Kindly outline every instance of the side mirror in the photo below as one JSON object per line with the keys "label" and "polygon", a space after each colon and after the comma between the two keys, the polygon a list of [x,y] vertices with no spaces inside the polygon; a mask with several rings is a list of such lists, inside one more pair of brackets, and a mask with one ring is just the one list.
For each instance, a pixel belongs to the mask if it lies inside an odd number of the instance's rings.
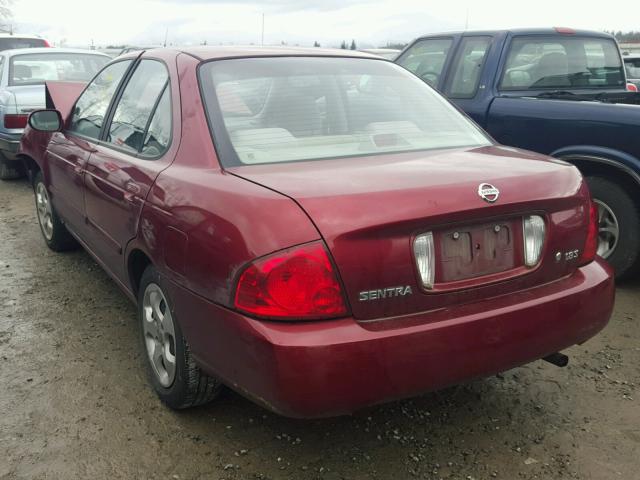
{"label": "side mirror", "polygon": [[57,132],[62,130],[62,118],[60,113],[56,110],[36,110],[29,115],[28,122],[30,127],[37,131],[48,132]]}

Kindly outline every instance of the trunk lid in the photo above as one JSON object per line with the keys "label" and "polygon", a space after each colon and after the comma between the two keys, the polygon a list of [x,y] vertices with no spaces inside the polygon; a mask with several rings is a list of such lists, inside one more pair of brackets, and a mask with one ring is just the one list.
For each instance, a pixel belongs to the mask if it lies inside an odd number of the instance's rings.
{"label": "trunk lid", "polygon": [[13,86],[5,87],[6,90],[11,93],[13,100],[13,104],[16,108],[16,114],[27,114],[34,110],[45,108],[45,85],[25,85],[23,86]]}
{"label": "trunk lid", "polygon": [[[568,274],[577,267],[577,260],[565,261],[563,253],[582,249],[586,238],[589,194],[577,169],[563,162],[506,147],[491,147],[406,153],[383,156],[235,167],[227,171],[290,197],[304,209],[325,240],[335,261],[355,319],[366,320],[444,308],[450,305],[477,301],[549,282]],[[541,262],[534,268],[523,267],[522,216],[537,213],[545,218],[547,231]],[[433,231],[436,255],[436,285],[432,291],[423,290],[416,266],[413,248],[414,236]],[[481,183],[489,183],[499,189],[499,199],[492,204],[481,199],[478,190]],[[562,261],[556,261],[557,252],[562,253]]]}

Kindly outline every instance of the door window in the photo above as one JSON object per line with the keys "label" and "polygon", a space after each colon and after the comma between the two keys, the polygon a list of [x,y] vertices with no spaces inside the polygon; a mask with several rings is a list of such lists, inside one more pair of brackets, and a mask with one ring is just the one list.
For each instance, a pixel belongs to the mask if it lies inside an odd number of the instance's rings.
{"label": "door window", "polygon": [[451,46],[453,41],[451,38],[443,38],[439,39],[427,39],[418,41],[404,53],[397,63],[412,72],[430,85],[434,87],[438,85],[444,66],[449,55]]}
{"label": "door window", "polygon": [[[151,142],[146,133],[149,128],[154,110],[162,102],[159,102],[161,94],[166,90],[168,96],[168,73],[163,63],[153,60],[143,60],[136,69],[123,91],[116,108],[110,125],[108,129],[107,142],[134,154],[138,153],[143,149],[143,145],[147,145],[147,151],[152,150]],[[166,118],[157,120],[154,126],[155,132],[159,134],[159,123],[166,122]],[[170,103],[168,99],[164,102]]]}
{"label": "door window", "polygon": [[95,139],[99,138],[105,116],[112,98],[116,91],[124,75],[131,64],[131,60],[126,60],[111,64],[104,69],[96,76],[85,90],[76,103],[73,112],[70,123],[69,131],[78,134]]}
{"label": "door window", "polygon": [[463,37],[455,62],[453,78],[448,93],[451,98],[472,98],[476,93],[487,52],[489,48],[491,37]]}
{"label": "door window", "polygon": [[153,115],[151,122],[147,131],[141,153],[146,157],[157,157],[166,151],[170,143],[172,122],[171,101],[169,85],[167,84],[160,100]]}

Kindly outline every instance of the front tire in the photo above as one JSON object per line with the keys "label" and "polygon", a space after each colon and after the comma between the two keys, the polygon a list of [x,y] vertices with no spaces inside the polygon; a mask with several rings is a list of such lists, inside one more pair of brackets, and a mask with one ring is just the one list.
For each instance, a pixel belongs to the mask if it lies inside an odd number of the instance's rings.
{"label": "front tire", "polygon": [[56,212],[54,207],[50,200],[50,196],[43,177],[42,172],[38,171],[35,176],[33,185],[35,197],[36,209],[41,232],[48,247],[55,252],[59,252],[71,250],[77,248],[78,244],[74,237],[68,231]]}
{"label": "front tire", "polygon": [[162,278],[153,266],[148,266],[142,276],[138,296],[138,311],[143,349],[151,383],[159,398],[172,409],[183,409],[207,403],[216,398],[220,393],[222,385],[219,381],[205,374],[195,363],[188,344],[184,338]]}
{"label": "front tire", "polygon": [[607,178],[598,176],[593,176],[586,179],[590,189],[592,197],[598,209],[599,234],[598,255],[608,261],[615,270],[616,279],[620,280],[634,276],[640,269],[640,212],[636,203],[626,190],[617,183]]}

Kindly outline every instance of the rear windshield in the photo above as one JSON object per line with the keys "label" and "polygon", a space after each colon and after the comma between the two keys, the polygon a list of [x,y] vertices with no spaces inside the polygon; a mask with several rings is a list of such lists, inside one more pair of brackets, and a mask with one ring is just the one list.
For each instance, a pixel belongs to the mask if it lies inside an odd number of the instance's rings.
{"label": "rear windshield", "polygon": [[41,84],[47,81],[76,81],[87,82],[92,79],[95,75],[110,59],[106,56],[89,54],[73,53],[52,53],[24,54],[12,56],[10,60],[9,79],[9,85],[26,85]]}
{"label": "rear windshield", "polygon": [[225,60],[206,63],[200,68],[200,80],[215,139],[225,166],[282,162],[369,155],[455,147],[487,145],[491,143],[483,132],[422,81],[391,62],[371,59],[311,57],[278,57]]}
{"label": "rear windshield", "polygon": [[625,58],[624,61],[628,79],[640,79],[640,57],[635,58]]}
{"label": "rear windshield", "polygon": [[552,89],[581,88],[618,88],[625,85],[625,77],[618,48],[613,40],[600,38],[553,35],[555,36],[544,36],[517,37],[512,41],[501,84],[501,90]]}
{"label": "rear windshield", "polygon": [[9,37],[0,38],[0,51],[12,49],[31,48],[46,47],[47,45],[44,39],[31,38]]}

